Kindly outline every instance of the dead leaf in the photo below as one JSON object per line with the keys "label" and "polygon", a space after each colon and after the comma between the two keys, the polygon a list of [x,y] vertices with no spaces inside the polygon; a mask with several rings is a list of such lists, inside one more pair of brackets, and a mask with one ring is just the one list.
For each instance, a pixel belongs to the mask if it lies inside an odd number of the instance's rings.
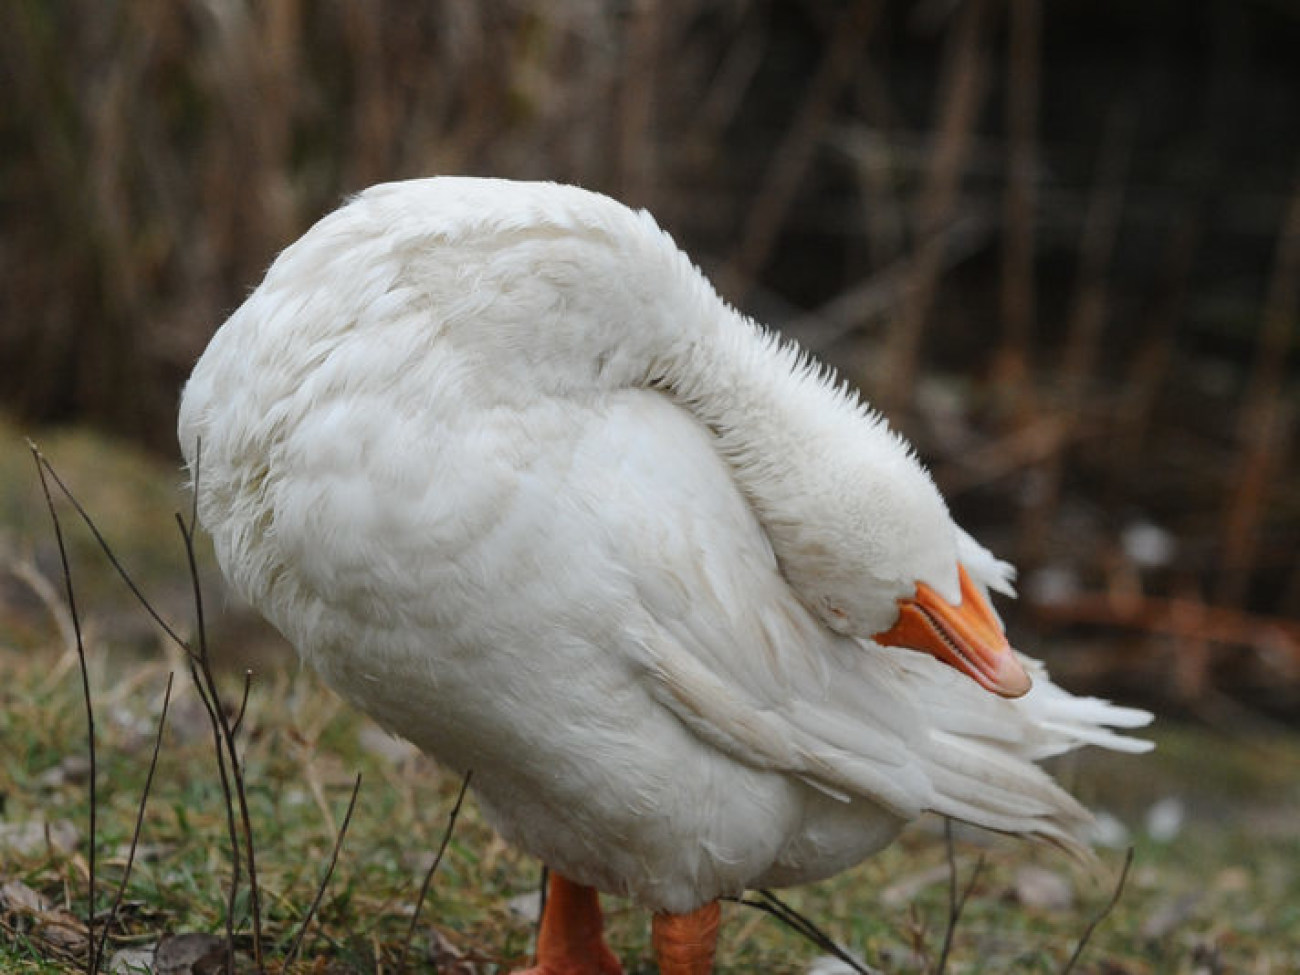
{"label": "dead leaf", "polygon": [[20,881],[10,881],[0,886],[0,910],[10,914],[29,919],[29,937],[63,954],[73,956],[85,955],[88,943],[88,934],[84,921],[70,912],[56,907],[44,896]]}
{"label": "dead leaf", "polygon": [[438,929],[432,928],[429,933],[430,941],[428,952],[429,958],[434,964],[435,971],[449,975],[476,975],[478,968],[466,957],[465,953],[456,946]]}
{"label": "dead leaf", "polygon": [[149,946],[124,948],[113,954],[106,969],[107,975],[155,975],[153,966],[156,946]]}
{"label": "dead leaf", "polygon": [[159,943],[154,953],[154,975],[218,975],[223,972],[227,951],[227,944],[224,938],[202,933],[184,933],[163,938]]}
{"label": "dead leaf", "polygon": [[39,915],[34,934],[37,939],[54,948],[69,955],[81,957],[86,954],[89,942],[88,932],[83,920],[65,910],[55,909]]}
{"label": "dead leaf", "polygon": [[75,850],[80,841],[79,831],[71,821],[64,819],[49,821],[37,819],[19,823],[0,823],[0,850],[6,850],[18,856],[29,857],[41,855],[51,848],[59,854],[67,854]]}
{"label": "dead leaf", "polygon": [[540,917],[541,899],[538,891],[532,891],[513,896],[507,902],[507,909],[515,917],[529,923],[536,923]]}
{"label": "dead leaf", "polygon": [[0,910],[23,914],[34,915],[44,913],[52,908],[50,902],[41,894],[20,881],[9,881],[0,886]]}

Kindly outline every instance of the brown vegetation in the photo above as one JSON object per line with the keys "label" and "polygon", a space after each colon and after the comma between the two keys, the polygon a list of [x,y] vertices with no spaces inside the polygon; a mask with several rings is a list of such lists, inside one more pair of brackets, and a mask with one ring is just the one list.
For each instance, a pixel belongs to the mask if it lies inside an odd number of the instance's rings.
{"label": "brown vegetation", "polygon": [[8,96],[0,115],[0,201],[7,216],[0,252],[0,395],[6,408],[37,422],[89,420],[169,452],[176,391],[206,339],[279,249],[346,194],[380,180],[452,171],[575,181],[651,208],[737,302],[832,359],[918,441],[961,517],[1025,567],[1030,622],[1083,640],[1101,631],[1111,651],[1056,662],[1221,711],[1224,689],[1282,709],[1300,697],[1300,484],[1295,453],[1297,292],[1300,287],[1300,88],[1293,65],[1300,20],[1291,6],[1248,3],[1043,4],[1040,0],[940,2],[695,0],[433,3],[15,0],[0,7],[0,54]]}

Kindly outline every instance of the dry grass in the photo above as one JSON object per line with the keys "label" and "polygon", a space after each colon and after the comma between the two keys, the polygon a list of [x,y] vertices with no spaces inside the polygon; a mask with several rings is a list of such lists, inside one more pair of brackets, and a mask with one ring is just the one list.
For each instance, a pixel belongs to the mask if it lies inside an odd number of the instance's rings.
{"label": "dry grass", "polygon": [[[219,678],[227,712],[242,717],[237,735],[257,850],[267,971],[277,971],[301,935],[294,972],[392,972],[403,951],[422,880],[441,842],[459,783],[408,747],[392,741],[273,651],[264,633],[233,657],[257,667],[245,707],[239,670],[227,666]],[[1300,963],[1300,833],[1295,820],[1300,739],[1274,730],[1267,738],[1229,737],[1165,724],[1154,757],[1084,756],[1057,769],[1076,793],[1134,827],[1137,861],[1122,900],[1102,924],[1076,971],[1114,975],[1215,971],[1278,972]],[[252,926],[246,882],[231,904],[232,862],[210,727],[181,657],[155,631],[152,645],[115,636],[137,632],[120,621],[138,612],[72,522],[65,521],[82,600],[98,746],[96,856],[101,919],[125,869],[168,673],[178,678],[132,872],[107,955],[183,931],[221,935],[228,918],[247,967]],[[7,526],[12,550],[36,556],[6,562],[0,623],[0,794],[3,798],[0,884],[18,881],[50,899],[46,913],[0,908],[0,969],[34,973],[82,971],[91,846],[81,684],[46,533],[34,519]],[[948,954],[946,972],[1060,972],[1113,890],[1122,854],[1105,849],[1095,870],[1074,868],[1051,851],[963,836],[956,864],[962,884],[973,884]],[[932,972],[941,956],[951,909],[951,875],[942,835],[930,825],[912,831],[887,852],[839,878],[783,895],[849,951],[888,973]],[[538,866],[502,845],[469,802],[455,827],[415,931],[409,962],[412,971],[490,972],[521,964],[529,954]],[[760,913],[729,904],[719,958],[722,972],[805,972],[821,951]],[[93,436],[60,437],[70,483],[112,506],[112,518],[99,517],[113,542],[119,525],[149,525],[158,496],[168,494],[173,472],[122,458],[122,476],[146,489],[139,496],[110,494],[86,465],[106,448]],[[155,521],[159,536],[131,535],[128,561],[148,593],[186,588],[184,558],[173,525]],[[651,970],[645,913],[612,901],[609,936],[633,973]],[[1148,835],[1141,825],[1160,802],[1187,819],[1172,841]],[[7,483],[3,495],[18,508],[39,502]],[[357,774],[364,778],[342,844],[340,836]],[[249,631],[218,620],[214,629],[234,638]],[[976,852],[987,865],[975,876]],[[43,597],[31,585],[45,578]]]}
{"label": "dry grass", "polygon": [[[9,409],[44,421],[85,417],[171,455],[177,389],[213,329],[250,288],[273,255],[343,196],[375,181],[450,171],[572,180],[649,207],[748,309],[804,338],[883,404],[930,458],[961,519],[974,528],[1019,524],[997,547],[1030,571],[1026,591],[1035,598],[1064,578],[1082,599],[1051,602],[1037,621],[1043,636],[1106,599],[1111,628],[1152,616],[1131,607],[1149,598],[1247,614],[1247,638],[1224,642],[1184,622],[1130,630],[1145,673],[1178,673],[1161,693],[1200,709],[1224,691],[1283,711],[1300,701],[1300,646],[1278,622],[1300,616],[1300,482],[1291,373],[1298,292],[1294,86],[1278,89],[1272,69],[1300,21],[1274,4],[1235,6],[1226,26],[1174,0],[1146,3],[1147,28],[1119,9],[1066,10],[1037,0],[756,4],[738,0],[645,0],[632,4],[503,0],[401,4],[13,0],[0,6],[0,54],[13,95],[0,118],[0,195],[7,231],[0,243],[0,396]],[[1144,566],[1113,539],[1150,523],[1176,540],[1173,558]]]}

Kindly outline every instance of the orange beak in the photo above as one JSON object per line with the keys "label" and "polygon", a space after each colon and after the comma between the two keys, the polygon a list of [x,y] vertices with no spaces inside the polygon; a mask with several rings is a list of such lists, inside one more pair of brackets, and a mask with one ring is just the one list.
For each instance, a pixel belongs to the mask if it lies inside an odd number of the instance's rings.
{"label": "orange beak", "polygon": [[971,581],[964,567],[959,565],[961,601],[957,606],[947,602],[925,583],[918,583],[915,597],[899,599],[899,620],[892,628],[873,637],[878,644],[913,649],[927,653],[970,677],[986,689],[1007,698],[1021,697],[1031,688],[1031,680],[1010,646],[1000,624],[987,601]]}

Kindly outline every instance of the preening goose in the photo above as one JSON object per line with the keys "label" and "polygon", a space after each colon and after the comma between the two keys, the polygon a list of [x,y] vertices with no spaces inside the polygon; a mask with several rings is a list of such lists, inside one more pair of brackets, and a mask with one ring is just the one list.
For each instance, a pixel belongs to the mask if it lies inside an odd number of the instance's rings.
{"label": "preening goose", "polygon": [[906,822],[928,810],[994,830],[1076,845],[1089,815],[1034,763],[1087,742],[1130,752],[1148,747],[1111,729],[1143,726],[1150,714],[1068,694],[1008,645],[987,594],[1010,591],[1011,571],[959,528],[911,448],[823,367],[729,307],[650,216],[573,186],[465,178],[435,178],[374,186],[323,219],[279,256],[260,285],[215,335],[183,392],[178,437],[196,479],[198,509],[228,579],[348,701],[458,772],[469,770],[482,811],[505,838],[550,865],[553,878],[533,972],[560,975],[621,970],[602,940],[597,890],[629,897],[654,912],[653,937],[662,972],[708,972],[721,896],[826,878],[881,849]]}

